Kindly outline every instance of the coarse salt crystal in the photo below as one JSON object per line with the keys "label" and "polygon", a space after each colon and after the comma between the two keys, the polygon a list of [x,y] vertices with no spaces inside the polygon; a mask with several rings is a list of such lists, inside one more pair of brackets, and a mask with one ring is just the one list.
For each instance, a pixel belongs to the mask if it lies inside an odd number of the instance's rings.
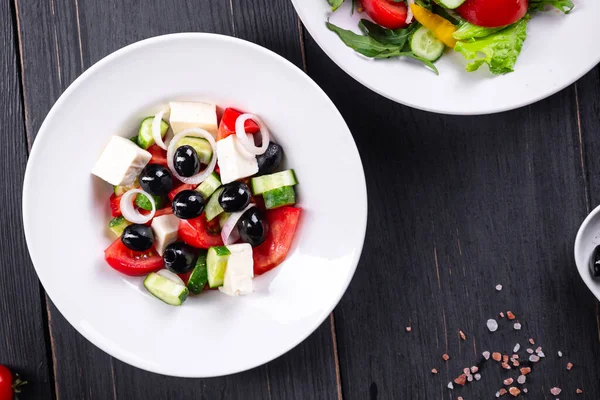
{"label": "coarse salt crystal", "polygon": [[500,318],[504,318],[505,316],[506,315],[502,312],[499,313]]}
{"label": "coarse salt crystal", "polygon": [[512,320],[516,318],[513,312],[512,314],[512,311],[507,311],[506,314],[508,319],[511,320]]}
{"label": "coarse salt crystal", "polygon": [[508,378],[503,381],[503,382],[505,386],[509,386],[510,385],[514,382],[513,378]]}
{"label": "coarse salt crystal", "polygon": [[487,322],[487,328],[488,328],[490,332],[494,332],[498,329],[498,325],[497,321],[493,319],[489,319]]}
{"label": "coarse salt crystal", "polygon": [[528,391],[528,389],[527,388],[523,388],[522,392],[523,390],[523,393],[527,393]]}
{"label": "coarse salt crystal", "polygon": [[526,382],[526,377],[525,375],[521,375],[517,378],[517,382],[522,385],[523,384]]}
{"label": "coarse salt crystal", "polygon": [[576,391],[577,394],[582,394],[583,392],[581,389],[577,388]]}
{"label": "coarse salt crystal", "polygon": [[520,323],[518,322],[516,322],[513,326],[514,329],[517,330],[521,330],[522,327]]}
{"label": "coarse salt crystal", "polygon": [[466,340],[466,336],[462,330],[459,330],[459,334],[461,338],[463,341]]}
{"label": "coarse salt crystal", "polygon": [[554,387],[550,389],[550,393],[555,396],[560,394],[562,390],[561,389],[557,387]]}
{"label": "coarse salt crystal", "polygon": [[477,373],[479,369],[478,368],[477,366],[472,366],[470,369],[471,373],[475,374],[476,373]]}
{"label": "coarse salt crystal", "polygon": [[431,371],[432,374],[437,374],[438,373],[437,369],[433,368]]}
{"label": "coarse salt crystal", "polygon": [[573,368],[573,364],[569,362],[567,365],[567,370],[571,370]]}
{"label": "coarse salt crystal", "polygon": [[406,329],[406,332],[411,332],[412,331],[412,327],[408,326],[404,329]]}
{"label": "coarse salt crystal", "polygon": [[534,339],[532,338],[531,338],[528,340],[530,344],[534,345],[535,343]]}
{"label": "coarse salt crystal", "polygon": [[500,397],[500,393],[498,390],[495,395],[498,399]]}
{"label": "coarse salt crystal", "polygon": [[538,362],[540,359],[540,357],[536,355],[532,355],[529,357],[529,361],[532,362]]}
{"label": "coarse salt crystal", "polygon": [[514,346],[513,351],[513,353],[517,353],[518,352],[520,348],[520,344],[518,343]]}
{"label": "coarse salt crystal", "polygon": [[488,351],[484,351],[482,354],[485,359],[488,360],[489,360],[490,356],[490,352]]}
{"label": "coarse salt crystal", "polygon": [[453,388],[454,390],[454,387],[452,383],[453,382],[449,382],[447,386],[448,388],[452,390]]}
{"label": "coarse salt crystal", "polygon": [[495,285],[497,286],[495,287],[497,291],[501,291],[502,289],[503,288],[501,284],[497,284],[499,285]]}
{"label": "coarse salt crystal", "polygon": [[475,380],[479,381],[481,379],[481,375],[478,373],[477,372],[474,376]]}
{"label": "coarse salt crystal", "polygon": [[530,348],[529,347],[526,351],[528,352],[526,353],[533,354],[534,352],[534,350]]}
{"label": "coarse salt crystal", "polygon": [[540,358],[544,358],[545,357],[545,353],[544,353],[541,351],[540,350],[537,354]]}
{"label": "coarse salt crystal", "polygon": [[558,351],[557,355],[558,353],[558,357],[562,357],[563,355],[562,351]]}
{"label": "coarse salt crystal", "polygon": [[509,390],[509,393],[514,397],[516,397],[520,394],[521,390],[515,387],[511,387]]}
{"label": "coarse salt crystal", "polygon": [[467,380],[468,382],[472,382],[473,380],[473,375],[467,375]]}

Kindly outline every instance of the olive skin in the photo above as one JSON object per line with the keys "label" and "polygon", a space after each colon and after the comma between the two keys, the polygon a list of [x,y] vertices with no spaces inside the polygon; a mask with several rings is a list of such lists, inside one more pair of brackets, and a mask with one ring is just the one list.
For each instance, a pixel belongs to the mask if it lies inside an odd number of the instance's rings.
{"label": "olive skin", "polygon": [[152,229],[148,226],[143,224],[132,224],[125,228],[121,237],[121,240],[126,247],[132,250],[137,251],[144,251],[148,250],[153,246],[154,242],[154,237]]}
{"label": "olive skin", "polygon": [[600,278],[600,245],[596,246],[594,250],[590,259],[590,269],[592,276],[596,279]]}
{"label": "olive skin", "polygon": [[251,246],[256,247],[265,241],[268,233],[268,224],[263,214],[256,207],[252,207],[244,213],[237,223],[237,227],[242,241],[250,244]]}
{"label": "olive skin", "polygon": [[174,197],[172,204],[173,213],[180,219],[190,219],[195,218],[201,215],[205,208],[205,199],[198,191],[192,190],[183,190]]}
{"label": "olive skin", "polygon": [[280,164],[283,158],[284,152],[282,147],[276,143],[270,142],[268,146],[266,151],[261,155],[256,156],[258,167],[259,169],[258,174],[260,175],[272,173],[276,171]]}
{"label": "olive skin", "polygon": [[190,272],[195,266],[198,257],[199,251],[195,248],[183,242],[176,242],[167,246],[163,255],[163,260],[167,269],[172,272],[179,274]]}
{"label": "olive skin", "polygon": [[159,164],[149,164],[140,172],[139,183],[143,190],[152,195],[159,196],[165,196],[172,190],[173,182],[172,174],[168,168]]}
{"label": "olive skin", "polygon": [[200,166],[201,164],[197,153],[195,149],[189,145],[185,145],[177,148],[175,152],[173,161],[174,165],[174,168],[179,175],[183,177],[190,177],[196,175],[200,170]]}
{"label": "olive skin", "polygon": [[219,203],[225,212],[234,212],[243,210],[250,202],[252,195],[249,187],[244,183],[235,181],[227,184],[223,186],[223,190],[219,197]]}

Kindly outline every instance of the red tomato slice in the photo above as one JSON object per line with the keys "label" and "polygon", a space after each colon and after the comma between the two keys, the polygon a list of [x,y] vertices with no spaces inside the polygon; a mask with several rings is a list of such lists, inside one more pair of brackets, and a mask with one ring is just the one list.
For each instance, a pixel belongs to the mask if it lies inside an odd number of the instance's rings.
{"label": "red tomato slice", "polygon": [[[232,108],[226,108],[221,119],[217,135],[217,141],[225,138],[235,133],[235,123],[238,117],[244,113]],[[259,126],[255,122],[251,120],[247,120],[244,125],[246,132],[250,134],[254,134],[259,132]]]}
{"label": "red tomato slice", "polygon": [[255,275],[260,275],[276,267],[284,261],[292,244],[301,214],[301,209],[296,207],[281,207],[281,208],[270,210],[265,213],[269,228],[267,239],[260,245],[253,249],[254,269]]}
{"label": "red tomato slice", "polygon": [[169,204],[168,206],[158,210],[156,210],[155,214],[153,218],[155,218],[164,215],[173,214],[173,211],[171,206]]}
{"label": "red tomato slice", "polygon": [[191,190],[195,189],[198,185],[196,184],[182,184],[174,189],[170,192],[168,194],[169,199],[173,202],[174,197],[180,192],[184,190]]}
{"label": "red tomato slice", "polygon": [[367,14],[373,21],[382,26],[389,29],[399,29],[407,26],[406,20],[407,16],[407,8],[405,2],[397,2],[393,0],[360,0],[364,9]]}
{"label": "red tomato slice", "polygon": [[164,267],[164,263],[162,258],[153,248],[145,252],[139,252],[131,250],[122,243],[121,238],[117,238],[105,251],[105,259],[110,266],[121,273],[132,276],[145,275],[158,270]]}
{"label": "red tomato slice", "polygon": [[527,11],[528,7],[528,0],[468,0],[456,9],[459,15],[469,22],[476,25],[484,27],[500,27],[512,24],[523,18]]}
{"label": "red tomato slice", "polygon": [[194,247],[199,248],[207,249],[214,246],[223,246],[223,242],[221,238],[220,234],[212,234],[207,230],[208,224],[204,213],[197,218],[185,220],[181,220],[179,224],[178,235],[181,240]]}
{"label": "red tomato slice", "polygon": [[114,217],[118,217],[122,215],[122,213],[120,207],[121,196],[116,196],[114,193],[110,195],[109,202],[112,216]]}
{"label": "red tomato slice", "polygon": [[168,151],[161,149],[158,145],[154,144],[147,149],[147,151],[151,153],[152,157],[149,163],[154,164],[159,164],[168,167],[167,158],[166,160],[167,152]]}

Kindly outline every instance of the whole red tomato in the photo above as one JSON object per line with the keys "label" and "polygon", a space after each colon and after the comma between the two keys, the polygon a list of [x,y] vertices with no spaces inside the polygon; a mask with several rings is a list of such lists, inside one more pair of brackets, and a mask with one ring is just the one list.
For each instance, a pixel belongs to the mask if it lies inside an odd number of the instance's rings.
{"label": "whole red tomato", "polygon": [[528,7],[528,0],[467,0],[456,10],[461,17],[473,24],[484,27],[500,27],[512,24],[523,18],[527,11]]}
{"label": "whole red tomato", "polygon": [[406,22],[407,14],[407,8],[405,2],[397,2],[393,0],[360,0],[363,7],[368,16],[376,23],[388,29],[398,29],[407,26]]}
{"label": "whole red tomato", "polygon": [[11,371],[6,367],[0,364],[0,400],[13,400],[13,377]]}

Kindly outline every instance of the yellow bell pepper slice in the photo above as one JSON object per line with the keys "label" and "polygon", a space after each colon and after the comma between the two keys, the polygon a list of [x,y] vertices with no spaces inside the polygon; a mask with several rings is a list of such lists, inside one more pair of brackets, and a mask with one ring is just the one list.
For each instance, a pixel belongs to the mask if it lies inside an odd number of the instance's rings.
{"label": "yellow bell pepper slice", "polygon": [[410,6],[415,19],[424,26],[432,31],[434,35],[448,47],[452,48],[456,45],[457,41],[453,36],[454,33],[457,29],[457,27],[444,18],[432,12],[427,9],[416,4],[411,4]]}

